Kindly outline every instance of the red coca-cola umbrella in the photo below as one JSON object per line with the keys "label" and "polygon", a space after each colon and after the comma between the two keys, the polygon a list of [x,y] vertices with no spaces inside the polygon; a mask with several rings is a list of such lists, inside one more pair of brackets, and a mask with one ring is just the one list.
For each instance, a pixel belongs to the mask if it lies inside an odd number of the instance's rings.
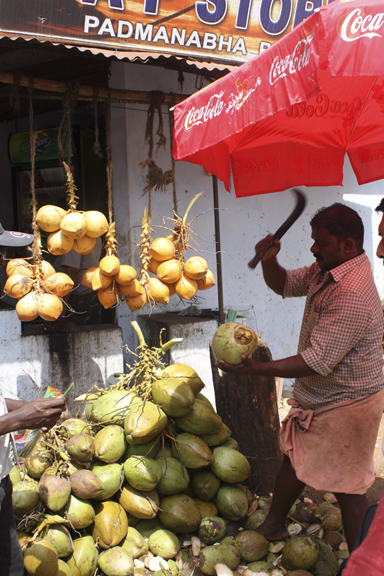
{"label": "red coca-cola umbrella", "polygon": [[236,194],[240,197],[284,190],[296,186],[329,186],[342,184],[344,158],[347,153],[359,184],[384,178],[384,0],[355,0],[347,2],[334,2],[320,9],[266,51],[177,105],[174,111],[174,158],[202,165],[224,182],[229,191],[231,170]]}

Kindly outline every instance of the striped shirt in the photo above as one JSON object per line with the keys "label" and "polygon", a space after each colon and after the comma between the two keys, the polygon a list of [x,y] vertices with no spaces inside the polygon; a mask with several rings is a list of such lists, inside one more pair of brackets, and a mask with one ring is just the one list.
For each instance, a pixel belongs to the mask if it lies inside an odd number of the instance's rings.
{"label": "striped shirt", "polygon": [[307,296],[299,340],[298,352],[309,367],[316,371],[316,375],[296,379],[293,394],[298,403],[305,409],[319,409],[342,401],[349,400],[376,393],[384,386],[382,341],[383,333],[383,313],[379,295],[376,288],[367,255],[363,254],[352,259],[329,271],[323,272],[315,262],[312,266],[287,272],[283,297]]}

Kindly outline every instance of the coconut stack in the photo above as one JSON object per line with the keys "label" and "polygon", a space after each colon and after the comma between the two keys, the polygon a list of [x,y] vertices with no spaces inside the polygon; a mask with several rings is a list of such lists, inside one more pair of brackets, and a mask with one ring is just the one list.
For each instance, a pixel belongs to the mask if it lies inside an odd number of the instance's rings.
{"label": "coconut stack", "polygon": [[263,574],[336,575],[339,557],[346,555],[339,508],[328,502],[319,507],[302,503],[293,506],[287,524],[290,536],[287,541],[269,542],[255,531],[265,518],[271,498],[256,498],[245,486],[250,473],[249,461],[241,452],[228,427],[202,392],[204,384],[196,372],[187,365],[174,364],[164,367],[159,363],[151,389],[143,388],[140,378],[128,389],[114,385],[109,389],[87,394],[84,417],[67,419],[44,435],[20,468],[12,470],[13,502],[27,574],[34,576],[91,576],[96,572],[109,576],[154,573],[161,569],[172,575],[187,574],[196,566],[205,574],[222,576],[234,573],[250,576],[255,572]]}
{"label": "coconut stack", "polygon": [[33,265],[27,260],[18,258],[9,260],[6,267],[7,280],[3,288],[4,293],[13,298],[17,298],[16,311],[19,319],[24,322],[31,321],[37,318],[38,316],[47,321],[54,321],[61,315],[63,308],[63,303],[62,298],[68,294],[72,289],[74,285],[73,281],[67,274],[55,271],[54,267],[48,262],[44,260],[40,260]]}

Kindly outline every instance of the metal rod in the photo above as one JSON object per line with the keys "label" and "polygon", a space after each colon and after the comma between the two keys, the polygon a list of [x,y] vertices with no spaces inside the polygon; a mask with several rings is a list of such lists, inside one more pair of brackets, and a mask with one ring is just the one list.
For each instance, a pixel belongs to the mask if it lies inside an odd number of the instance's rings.
{"label": "metal rod", "polygon": [[216,251],[217,284],[218,294],[218,300],[219,322],[220,325],[224,323],[225,319],[223,303],[223,289],[222,270],[221,251],[220,228],[219,210],[218,189],[218,183],[217,176],[212,175],[213,190],[214,212],[215,237]]}

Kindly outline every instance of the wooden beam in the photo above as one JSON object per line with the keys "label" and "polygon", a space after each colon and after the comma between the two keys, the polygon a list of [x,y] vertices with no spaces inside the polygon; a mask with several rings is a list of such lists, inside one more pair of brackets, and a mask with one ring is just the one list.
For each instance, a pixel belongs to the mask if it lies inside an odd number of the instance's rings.
{"label": "wooden beam", "polygon": [[[110,98],[112,102],[131,103],[150,103],[151,92],[145,91],[135,91],[115,89],[108,89],[107,87],[97,86],[97,99],[106,101]],[[33,89],[64,94],[68,91],[68,83],[37,78],[33,77]],[[0,72],[0,82],[7,84],[16,84],[25,87],[30,87],[30,77],[26,75],[16,75],[11,72]],[[94,87],[90,86],[78,85],[77,100],[83,100],[92,101],[94,97]],[[164,93],[164,103],[173,106],[186,99],[189,95],[181,95],[170,93]]]}

